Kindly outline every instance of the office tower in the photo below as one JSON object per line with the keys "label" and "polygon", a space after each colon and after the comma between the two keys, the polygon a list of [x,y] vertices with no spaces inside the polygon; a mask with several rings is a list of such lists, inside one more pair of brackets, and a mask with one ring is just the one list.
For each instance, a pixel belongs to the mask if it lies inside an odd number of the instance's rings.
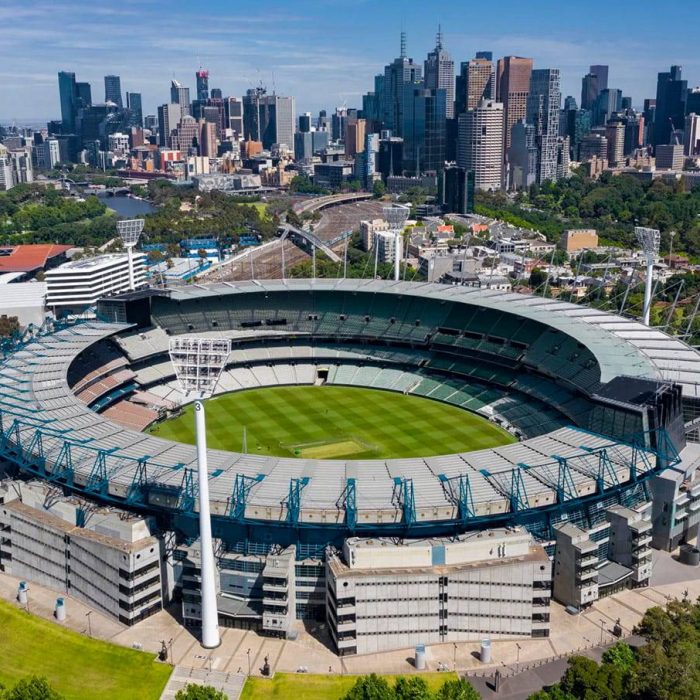
{"label": "office tower", "polygon": [[481,58],[476,58],[460,64],[460,73],[456,79],[455,111],[457,115],[469,109],[474,109],[482,99],[495,99],[495,73],[492,61]]}
{"label": "office tower", "polygon": [[589,73],[595,76],[597,80],[598,91],[600,91],[608,88],[608,65],[591,65],[589,68]]}
{"label": "office tower", "polygon": [[13,188],[16,184],[14,178],[11,159],[7,148],[2,144],[0,144],[0,191],[7,191]]}
{"label": "office tower", "polygon": [[173,79],[171,82],[171,101],[170,99],[171,104],[178,104],[180,107],[182,116],[191,114],[191,109],[189,89],[188,87],[184,87],[177,81]]}
{"label": "office tower", "polygon": [[698,155],[700,151],[700,115],[691,112],[686,116],[684,134],[684,141],[685,155],[690,156]]}
{"label": "office tower", "polygon": [[443,170],[438,181],[438,200],[442,206],[443,212],[465,215],[473,211],[474,197],[474,173],[451,163]]}
{"label": "office tower", "polygon": [[599,92],[598,79],[596,75],[589,73],[582,78],[581,104],[581,108],[589,111],[594,109]]}
{"label": "office tower", "polygon": [[62,129],[63,133],[74,133],[75,129],[76,109],[77,93],[75,77],[75,73],[62,71],[58,73],[59,95],[60,101]]}
{"label": "office tower", "polygon": [[558,69],[537,69],[532,71],[529,95],[528,94],[526,121],[535,127],[535,134],[538,153],[538,164],[537,181],[539,185],[548,180],[556,180],[557,164],[557,140],[559,136],[559,124],[561,99],[560,84],[560,75]]}
{"label": "office tower", "polygon": [[307,133],[311,131],[311,122],[312,120],[310,111],[299,115],[299,131],[303,133]]}
{"label": "office tower", "polygon": [[174,103],[164,104],[158,107],[158,146],[168,149],[171,145],[171,135],[183,117],[181,105]]}
{"label": "office tower", "polygon": [[459,115],[457,163],[460,167],[474,172],[474,187],[480,190],[500,190],[503,184],[504,138],[505,116],[503,103],[483,99],[476,108]]}
{"label": "office tower", "polygon": [[158,129],[158,119],[157,115],[146,115],[144,119],[144,128],[154,132]]}
{"label": "office tower", "polygon": [[404,139],[403,154],[403,169],[409,173],[416,175],[431,172],[438,172],[444,169],[446,141],[446,107],[447,95],[444,89],[426,89],[421,82],[416,85],[405,85],[404,90],[402,114],[403,119],[401,131]]}
{"label": "office tower", "polygon": [[210,92],[210,99],[216,99],[223,100],[223,94],[221,89],[219,88],[212,88]]}
{"label": "office tower", "polygon": [[142,101],[142,97],[140,93],[126,92],[127,109],[130,111],[130,122],[132,126],[142,127],[143,122]]}
{"label": "office tower", "polygon": [[657,81],[656,110],[652,132],[651,145],[655,146],[674,143],[675,130],[683,131],[686,109],[687,80],[682,80],[682,71],[681,66],[671,66],[670,72],[659,72]]}
{"label": "office tower", "polygon": [[489,51],[478,51],[474,54],[476,59],[481,59],[486,60],[490,62],[493,62],[493,52]]}
{"label": "office tower", "polygon": [[622,90],[605,88],[600,91],[596,100],[593,111],[593,126],[597,127],[606,125],[608,120],[616,113],[621,111],[622,107]]}
{"label": "office tower", "polygon": [[345,133],[345,125],[348,114],[346,107],[337,107],[334,113],[331,117],[331,138],[335,141],[339,141],[343,138]]}
{"label": "office tower", "polygon": [[202,101],[209,99],[209,72],[200,68],[196,73],[196,92],[197,100]]}
{"label": "office tower", "polygon": [[234,139],[239,141],[243,136],[243,103],[238,97],[228,97],[224,99],[224,110],[225,128],[233,131]]}
{"label": "office tower", "polygon": [[216,123],[210,122],[202,119],[199,124],[200,128],[200,134],[199,138],[200,148],[200,155],[209,158],[215,158],[217,155],[218,144],[217,133],[217,127]]}
{"label": "office tower", "polygon": [[608,145],[607,138],[598,133],[591,133],[582,138],[579,148],[579,161],[584,162],[594,159],[594,157],[603,160],[607,160],[608,154]]}
{"label": "office tower", "polygon": [[294,146],[295,117],[294,98],[275,95],[267,95],[264,88],[249,89],[243,99],[243,123],[245,139],[262,142],[263,148],[268,149],[274,144],[284,144],[292,150]]}
{"label": "office tower", "polygon": [[111,102],[115,104],[120,108],[123,107],[121,91],[120,77],[115,75],[109,75],[104,77],[105,93],[105,102]]}
{"label": "office tower", "polygon": [[170,147],[174,149],[182,151],[184,155],[201,155],[200,148],[201,143],[200,141],[201,133],[200,124],[190,115],[183,115],[175,129],[171,137]]}
{"label": "office tower", "polygon": [[76,95],[77,99],[76,104],[77,109],[88,107],[92,105],[91,87],[90,83],[84,82],[76,82]]}
{"label": "office tower", "polygon": [[694,113],[695,114],[700,114],[700,87],[694,87],[696,88],[689,89],[686,94],[686,114]]}
{"label": "office tower", "polygon": [[496,92],[498,102],[503,105],[504,128],[504,146],[506,150],[510,147],[511,139],[511,129],[515,123],[526,117],[527,109],[527,98],[529,91],[533,62],[531,58],[508,56],[498,60],[497,71]]}
{"label": "office tower", "polygon": [[345,153],[348,158],[353,158],[364,149],[366,129],[366,119],[348,119],[345,124],[345,132],[344,137],[345,149]]}
{"label": "office tower", "polygon": [[379,151],[377,159],[377,169],[385,182],[388,177],[402,174],[403,160],[403,149],[404,143],[403,138],[391,136],[389,131],[384,131],[380,136],[379,147]]}
{"label": "office tower", "polygon": [[621,100],[621,109],[624,110],[628,110],[632,109],[632,98],[623,96]]}
{"label": "office tower", "polygon": [[406,33],[401,32],[401,55],[385,67],[383,79],[380,83],[381,87],[380,105],[382,128],[390,130],[396,135],[400,136],[402,124],[403,86],[407,84],[414,84],[420,82],[422,78],[422,68],[406,56]]}
{"label": "office tower", "polygon": [[509,174],[509,189],[514,190],[526,189],[537,182],[538,162],[538,149],[535,126],[528,123],[523,119],[516,123],[512,129],[511,145],[508,152]]}
{"label": "office tower", "polygon": [[621,118],[616,117],[611,119],[607,122],[605,135],[607,139],[607,158],[610,165],[613,166],[622,165],[624,157],[625,123]]}
{"label": "office tower", "polygon": [[429,53],[424,63],[424,87],[429,90],[436,90],[441,89],[445,90],[447,98],[446,113],[446,118],[451,119],[454,114],[455,86],[454,63],[450,55],[443,47],[441,30],[439,27],[436,39],[436,45],[433,51]]}

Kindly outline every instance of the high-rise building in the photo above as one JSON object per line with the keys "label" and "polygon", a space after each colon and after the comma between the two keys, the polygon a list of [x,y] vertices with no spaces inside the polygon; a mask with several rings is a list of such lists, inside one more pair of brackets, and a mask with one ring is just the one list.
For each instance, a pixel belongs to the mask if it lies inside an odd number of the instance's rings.
{"label": "high-rise building", "polygon": [[263,148],[268,149],[274,144],[284,144],[293,151],[294,145],[295,117],[294,98],[275,95],[267,95],[264,88],[249,89],[243,99],[243,123],[245,139],[262,142]]}
{"label": "high-rise building", "polygon": [[460,64],[460,73],[456,79],[455,112],[458,115],[469,109],[474,109],[482,99],[495,99],[495,73],[492,61],[482,58],[475,58]]}
{"label": "high-rise building", "polygon": [[0,191],[7,191],[13,188],[15,184],[13,173],[12,164],[8,149],[2,144],[0,144]]}
{"label": "high-rise building", "polygon": [[538,170],[538,149],[535,126],[522,119],[513,126],[511,144],[508,154],[509,176],[509,190],[524,190],[536,183]]}
{"label": "high-rise building", "polygon": [[684,127],[686,108],[687,81],[682,79],[682,66],[671,66],[669,72],[658,73],[656,101],[656,110],[652,132],[651,144],[655,147],[659,145],[674,144],[675,131],[682,131]]}
{"label": "high-rise building", "polygon": [[190,115],[183,115],[170,138],[170,147],[176,150],[180,150],[183,154],[192,155],[201,155],[200,148],[201,144],[200,140],[201,136],[200,129],[200,124]]}
{"label": "high-rise building", "polygon": [[366,125],[366,120],[354,118],[346,120],[344,137],[345,149],[345,153],[348,158],[354,158],[359,153],[363,151],[365,143]]}
{"label": "high-rise building", "polygon": [[686,117],[684,136],[685,155],[692,156],[698,155],[700,152],[700,115],[691,112]]}
{"label": "high-rise building", "polygon": [[504,145],[505,149],[509,148],[511,141],[511,129],[515,123],[526,117],[527,111],[527,98],[529,93],[533,59],[512,56],[508,56],[498,60],[497,68],[496,93],[498,102],[503,105],[504,129]]}
{"label": "high-rise building", "polygon": [[482,59],[486,60],[490,62],[493,62],[493,52],[491,51],[477,51],[475,54],[475,58],[478,59]]}
{"label": "high-rise building", "polygon": [[91,84],[86,82],[76,82],[76,94],[77,100],[76,104],[78,109],[89,107],[92,105]]}
{"label": "high-rise building", "polygon": [[403,154],[403,169],[409,173],[416,175],[429,172],[439,172],[444,168],[446,140],[446,91],[442,89],[426,89],[422,83],[413,86],[405,85],[404,90],[402,115],[403,121],[401,129],[404,141]]}
{"label": "high-rise building", "polygon": [[402,173],[403,161],[403,152],[404,142],[402,138],[391,136],[389,131],[385,131],[380,135],[379,150],[377,161],[377,169],[381,175],[383,180]]}
{"label": "high-rise building", "polygon": [[593,109],[593,127],[605,126],[610,118],[616,113],[622,111],[622,93],[620,89],[605,88],[600,90]]}
{"label": "high-rise building", "polygon": [[127,109],[130,111],[130,122],[132,126],[142,127],[143,123],[142,98],[141,93],[126,92]]}
{"label": "high-rise building", "polygon": [[700,115],[700,87],[694,87],[696,88],[689,89],[686,94],[686,114],[694,113],[695,114]]}
{"label": "high-rise building", "polygon": [[607,138],[598,133],[590,133],[583,137],[579,146],[579,161],[585,162],[595,158],[602,160],[607,160],[608,152],[608,145]]}
{"label": "high-rise building", "polygon": [[429,53],[424,63],[424,85],[427,90],[445,90],[446,96],[446,118],[451,119],[454,115],[455,85],[454,62],[449,54],[443,47],[441,30],[439,27],[436,39],[436,45],[433,51]]}
{"label": "high-rise building", "polygon": [[120,77],[116,75],[108,75],[104,77],[105,93],[105,102],[111,102],[122,108],[123,106],[121,88]]}
{"label": "high-rise building", "polygon": [[224,110],[225,128],[233,131],[234,140],[240,140],[243,136],[243,103],[238,97],[228,97],[224,99]]}
{"label": "high-rise building", "polygon": [[548,180],[557,180],[557,140],[559,136],[559,124],[561,99],[560,84],[560,75],[558,69],[537,69],[532,71],[530,89],[527,102],[527,112],[526,121],[534,126],[538,157],[537,182],[540,184]]}
{"label": "high-rise building", "polygon": [[597,86],[599,91],[603,90],[608,88],[608,79],[609,67],[606,65],[591,65],[589,68],[589,73],[595,76],[597,80]]}
{"label": "high-rise building", "polygon": [[212,99],[216,99],[223,100],[223,94],[221,89],[219,88],[212,88],[210,92],[210,98]]}
{"label": "high-rise building", "polygon": [[210,158],[215,158],[217,155],[218,144],[217,133],[217,124],[204,120],[200,120],[200,137],[199,141],[200,145],[200,155]]}
{"label": "high-rise building", "polygon": [[182,116],[191,114],[191,108],[189,88],[187,87],[183,87],[178,81],[173,79],[171,82],[170,92],[171,90],[171,104],[178,104],[180,107]]}
{"label": "high-rise building", "polygon": [[305,133],[309,133],[311,131],[312,119],[310,111],[299,115],[299,132]]}
{"label": "high-rise building", "polygon": [[61,71],[58,75],[59,92],[61,112],[62,129],[63,133],[75,133],[75,128],[77,92],[75,77],[75,73],[71,72]]}
{"label": "high-rise building", "polygon": [[403,86],[407,84],[414,84],[420,82],[422,78],[422,68],[406,56],[406,33],[401,32],[401,55],[385,67],[384,76],[381,82],[381,94],[380,103],[382,128],[390,130],[396,135],[401,135],[400,131],[402,126]]}
{"label": "high-rise building", "polygon": [[582,78],[581,104],[581,108],[590,111],[594,109],[599,92],[598,79],[596,75],[589,73]]}
{"label": "high-rise building", "polygon": [[158,107],[158,145],[163,148],[169,148],[171,145],[171,135],[181,120],[183,116],[180,105],[175,103],[165,104]]}
{"label": "high-rise building", "polygon": [[476,108],[468,111],[459,116],[459,129],[457,163],[461,168],[474,172],[474,187],[479,190],[500,190],[503,186],[504,136],[505,117],[503,103],[483,99]]}
{"label": "high-rise building", "polygon": [[438,181],[438,198],[445,213],[453,213],[465,215],[473,211],[474,199],[474,173],[456,165],[452,164],[445,167]]}
{"label": "high-rise building", "polygon": [[196,73],[196,90],[197,100],[202,101],[209,99],[209,72],[200,68]]}
{"label": "high-rise building", "polygon": [[607,122],[605,135],[607,139],[607,158],[610,165],[613,166],[622,165],[624,157],[625,127],[624,121],[618,117],[614,117]]}

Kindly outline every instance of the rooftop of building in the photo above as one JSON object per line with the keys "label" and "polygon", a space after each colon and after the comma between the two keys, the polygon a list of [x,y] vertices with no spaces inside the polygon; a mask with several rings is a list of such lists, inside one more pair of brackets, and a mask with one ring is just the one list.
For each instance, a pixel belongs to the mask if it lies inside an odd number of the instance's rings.
{"label": "rooftop of building", "polygon": [[[127,257],[126,253],[111,253],[89,258],[75,260],[65,263],[54,269],[47,271],[47,277],[50,277],[71,272],[90,272],[111,266],[116,263],[126,261]],[[135,251],[134,259],[142,258],[144,254]]]}
{"label": "rooftop of building", "polygon": [[31,272],[44,268],[51,259],[66,253],[73,246],[53,244],[20,244],[20,245],[0,247],[0,273],[21,272]]}

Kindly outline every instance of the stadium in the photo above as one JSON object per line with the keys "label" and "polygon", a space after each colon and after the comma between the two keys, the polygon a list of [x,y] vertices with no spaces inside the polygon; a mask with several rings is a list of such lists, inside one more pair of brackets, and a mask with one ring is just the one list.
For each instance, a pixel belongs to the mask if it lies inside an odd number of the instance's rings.
{"label": "stadium", "polygon": [[[696,536],[700,511],[700,483],[695,484],[699,356],[689,345],[636,321],[578,305],[500,291],[419,283],[341,279],[260,281],[135,292],[99,300],[95,318],[50,322],[7,345],[0,375],[1,456],[20,476],[58,488],[65,496],[154,520],[152,534],[161,541],[162,600],[181,599],[184,624],[198,625],[198,583],[196,448],[160,435],[181,437],[189,398],[180,391],[168,354],[169,340],[182,336],[228,338],[233,345],[216,393],[244,397],[243,415],[232,415],[226,444],[238,450],[209,449],[209,490],[218,569],[219,623],[291,636],[297,619],[324,620],[338,653],[358,653],[419,643],[511,636],[547,636],[549,596],[582,608],[610,588],[648,583],[649,543],[668,550]],[[290,438],[271,445],[246,431],[256,405],[271,404],[255,419],[275,421],[275,397],[256,400],[256,394],[298,386],[315,387],[313,397],[297,408],[292,393],[287,411],[302,417],[327,390],[363,389],[352,428],[306,435],[300,418],[291,418]],[[406,584],[405,598],[426,606],[424,626],[409,623],[416,610],[360,614],[361,594],[376,599],[380,587]],[[386,449],[365,435],[384,429],[381,410],[362,415],[375,394],[380,408],[386,399],[416,401],[403,411],[428,414],[419,427],[385,409],[394,442]],[[487,611],[458,607],[477,571],[482,592],[469,594]],[[462,451],[441,450],[458,425],[466,425]],[[497,614],[497,605],[512,609],[525,584],[524,613]],[[441,409],[457,411],[440,435]],[[334,405],[353,404],[347,391],[322,409]],[[12,564],[17,572],[19,546],[14,542]],[[344,599],[341,584],[355,592]]]}

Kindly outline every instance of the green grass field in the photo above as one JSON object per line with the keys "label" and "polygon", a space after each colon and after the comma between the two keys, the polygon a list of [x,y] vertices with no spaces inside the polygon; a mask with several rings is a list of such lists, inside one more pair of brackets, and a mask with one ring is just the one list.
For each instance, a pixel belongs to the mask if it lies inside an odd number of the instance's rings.
{"label": "green grass field", "polygon": [[[207,434],[209,447],[232,451],[241,451],[245,425],[248,453],[314,459],[355,459],[427,456],[486,448],[513,442],[514,437],[489,421],[465,410],[424,398],[377,390],[334,386],[295,386],[263,388],[227,394],[207,402]],[[190,404],[180,416],[152,427],[151,432],[159,437],[195,444],[193,409]]]}
{"label": "green grass field", "polygon": [[[247,680],[241,696],[241,700],[268,700],[273,698],[283,700],[290,698],[296,700],[340,700],[356,682],[357,678],[353,676],[294,674],[276,673],[273,679],[251,678]],[[420,675],[426,682],[431,692],[436,692],[447,680],[454,680],[458,677],[453,673],[442,672],[438,673],[424,673]],[[399,676],[384,676],[391,682]]]}
{"label": "green grass field", "polygon": [[113,700],[158,700],[171,673],[172,667],[155,662],[153,655],[88,638],[18,609],[0,600],[0,683],[10,687],[22,678],[33,675],[45,676],[53,687],[68,700],[93,700],[98,697]]}

